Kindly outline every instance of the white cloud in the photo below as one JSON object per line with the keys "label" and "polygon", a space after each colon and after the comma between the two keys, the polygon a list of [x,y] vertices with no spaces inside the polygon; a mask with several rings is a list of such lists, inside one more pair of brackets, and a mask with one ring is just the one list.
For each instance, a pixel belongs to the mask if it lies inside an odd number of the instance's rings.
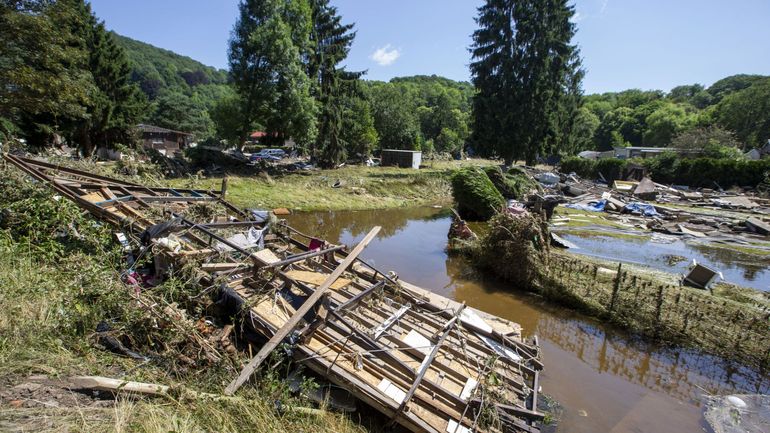
{"label": "white cloud", "polygon": [[373,54],[369,57],[378,64],[382,66],[386,66],[391,64],[400,57],[401,53],[398,49],[392,47],[390,43],[384,46],[375,50]]}
{"label": "white cloud", "polygon": [[602,4],[601,6],[600,13],[604,13],[607,7],[609,0],[602,0]]}

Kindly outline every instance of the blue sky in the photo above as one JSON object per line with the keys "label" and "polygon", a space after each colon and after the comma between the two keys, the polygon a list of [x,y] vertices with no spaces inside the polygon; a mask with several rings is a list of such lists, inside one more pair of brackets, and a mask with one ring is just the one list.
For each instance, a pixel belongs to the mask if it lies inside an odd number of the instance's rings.
{"label": "blue sky", "polygon": [[[668,90],[675,85],[697,82],[708,85],[725,76],[740,73],[770,74],[770,0],[576,0],[577,42],[581,49],[587,73],[584,83],[586,94],[635,88]],[[481,0],[333,0],[345,22],[355,22],[358,34],[346,65],[352,70],[368,70],[367,79],[387,80],[393,77],[420,74],[437,74],[457,80],[468,80],[469,47],[475,26],[474,17]],[[237,0],[92,0],[93,9],[109,28],[127,36],[189,56],[206,64],[222,68],[227,68],[227,41],[237,15]]]}

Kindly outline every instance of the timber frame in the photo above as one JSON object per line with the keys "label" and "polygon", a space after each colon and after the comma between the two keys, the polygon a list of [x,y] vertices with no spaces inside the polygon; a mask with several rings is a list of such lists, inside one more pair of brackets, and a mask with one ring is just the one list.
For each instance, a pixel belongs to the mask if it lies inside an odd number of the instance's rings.
{"label": "timber frame", "polygon": [[[245,301],[241,319],[269,341],[225,391],[230,396],[243,386],[275,347],[282,343],[291,345],[294,359],[352,394],[406,428],[416,432],[536,432],[544,414],[538,411],[539,373],[543,366],[537,342],[525,343],[514,324],[435,295],[400,280],[396,275],[378,270],[357,255],[376,236],[377,227],[353,250],[324,242],[322,248],[311,250],[308,245],[315,237],[298,231],[275,218],[264,221],[224,200],[224,191],[148,187],[60,166],[36,159],[6,154],[4,159],[98,218],[125,232],[133,243],[170,263],[180,266],[189,262],[196,263],[200,285],[224,287]],[[234,233],[260,232],[261,241],[247,245],[233,237]],[[215,215],[203,219],[192,211],[198,206],[213,207]],[[147,233],[170,221],[175,226],[148,239]]]}

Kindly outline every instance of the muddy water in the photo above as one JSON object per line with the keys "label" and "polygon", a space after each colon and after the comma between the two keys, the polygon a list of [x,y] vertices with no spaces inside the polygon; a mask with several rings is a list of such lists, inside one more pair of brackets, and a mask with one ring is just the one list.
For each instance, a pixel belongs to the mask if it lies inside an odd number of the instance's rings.
{"label": "muddy water", "polygon": [[588,318],[543,303],[537,297],[518,292],[512,287],[480,277],[461,259],[447,256],[444,250],[450,218],[446,211],[429,207],[378,211],[304,213],[289,217],[290,224],[307,233],[315,233],[333,242],[356,243],[375,224],[384,228],[363,254],[364,258],[385,271],[394,270],[405,280],[521,324],[526,335],[539,335],[546,366],[542,381],[544,391],[563,405],[563,414],[556,431],[562,433],[644,432],[700,432],[707,428],[702,416],[702,395],[710,393],[770,393],[770,378],[693,351],[663,348],[648,344],[606,327]]}

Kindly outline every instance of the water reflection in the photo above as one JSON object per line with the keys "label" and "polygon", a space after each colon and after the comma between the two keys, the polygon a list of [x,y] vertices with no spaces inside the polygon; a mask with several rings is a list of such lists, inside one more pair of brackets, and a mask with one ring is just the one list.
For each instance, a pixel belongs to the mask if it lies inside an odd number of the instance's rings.
{"label": "water reflection", "polygon": [[694,351],[659,347],[641,341],[572,312],[546,304],[536,296],[523,293],[503,283],[479,276],[462,258],[447,256],[444,250],[450,218],[445,210],[431,208],[413,208],[381,211],[325,212],[292,215],[289,223],[307,233],[314,233],[333,242],[356,243],[374,224],[384,227],[378,237],[363,253],[364,258],[376,264],[383,270],[396,270],[403,279],[521,324],[526,335],[539,335],[546,365],[542,381],[545,391],[565,406],[564,422],[558,428],[559,432],[579,433],[620,431],[700,431],[703,426],[699,403],[701,393],[770,392],[770,380],[761,374]]}
{"label": "water reflection", "polygon": [[[646,239],[626,239],[597,235],[579,235],[563,234],[564,238],[581,247],[576,253],[640,264],[665,271],[680,274],[686,272],[692,259],[722,272],[727,282],[770,292],[770,258],[762,257],[733,250],[677,240],[669,244],[654,243]],[[670,256],[680,256],[687,259],[674,264],[669,261]]]}

